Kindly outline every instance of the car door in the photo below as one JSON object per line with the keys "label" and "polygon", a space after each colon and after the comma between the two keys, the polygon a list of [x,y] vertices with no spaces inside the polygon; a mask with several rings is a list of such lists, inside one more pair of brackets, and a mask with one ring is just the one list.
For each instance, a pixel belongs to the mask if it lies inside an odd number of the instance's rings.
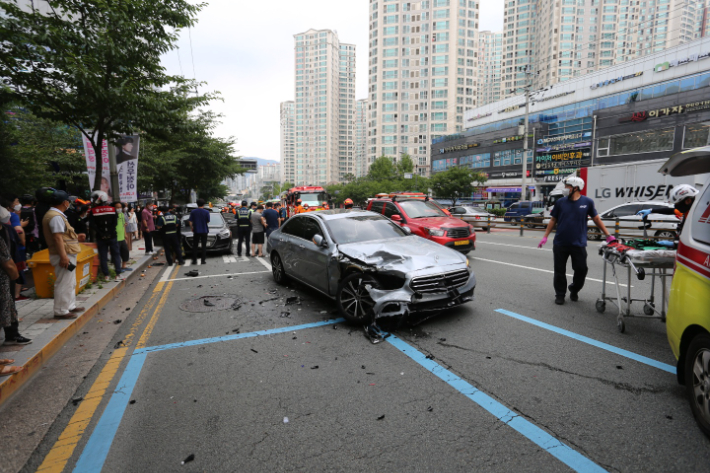
{"label": "car door", "polygon": [[670,208],[666,205],[657,204],[651,203],[643,204],[643,209],[651,209],[652,213],[648,219],[653,221],[651,227],[655,229],[665,229],[676,230],[679,222],[680,222],[679,218],[674,215],[656,214],[652,214],[656,210],[665,209]]}
{"label": "car door", "polygon": [[292,217],[288,221],[282,225],[281,230],[275,237],[276,247],[278,252],[281,257],[286,273],[298,279],[302,279],[297,269],[298,246],[303,234],[303,218]]}
{"label": "car door", "polygon": [[317,246],[313,240],[315,235],[319,235],[327,242],[325,234],[319,223],[315,218],[308,217],[303,219],[303,236],[298,243],[295,248],[299,254],[298,258],[299,264],[302,269],[299,273],[303,275],[303,280],[315,288],[328,294],[328,289],[327,285],[328,279],[327,269],[328,259],[331,249],[329,246]]}
{"label": "car door", "polygon": [[406,223],[406,220],[400,211],[394,203],[389,202],[385,204],[384,212],[384,216],[390,219],[396,215],[400,217],[400,220],[394,222],[400,225]]}

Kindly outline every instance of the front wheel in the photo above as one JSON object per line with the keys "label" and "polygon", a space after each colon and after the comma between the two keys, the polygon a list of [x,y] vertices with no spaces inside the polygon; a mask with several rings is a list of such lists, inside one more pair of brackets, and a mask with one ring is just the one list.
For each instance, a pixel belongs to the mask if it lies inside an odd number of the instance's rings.
{"label": "front wheel", "polygon": [[685,374],[686,388],[689,399],[691,409],[698,425],[703,433],[710,438],[710,335],[703,333],[695,337],[690,344],[685,357]]}
{"label": "front wheel", "polygon": [[587,236],[589,240],[599,240],[603,237],[601,233],[598,229],[589,227],[587,232]]}
{"label": "front wheel", "polygon": [[676,238],[676,236],[675,232],[668,230],[660,230],[656,232],[655,231],[655,236],[658,237],[672,240]]}
{"label": "front wheel", "polygon": [[287,278],[280,255],[276,252],[272,252],[271,259],[272,271],[272,275],[274,280],[277,284],[284,285],[286,282]]}
{"label": "front wheel", "polygon": [[380,287],[377,282],[373,277],[360,273],[354,273],[349,275],[341,281],[337,294],[337,306],[342,317],[349,321],[354,323],[367,324],[371,322],[374,317],[373,309],[375,304],[371,297],[367,288],[368,285],[374,288]]}

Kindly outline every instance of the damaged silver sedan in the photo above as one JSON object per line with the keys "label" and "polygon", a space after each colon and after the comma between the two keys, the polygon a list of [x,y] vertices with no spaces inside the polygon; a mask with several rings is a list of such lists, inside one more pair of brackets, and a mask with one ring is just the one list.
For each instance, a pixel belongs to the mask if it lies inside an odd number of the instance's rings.
{"label": "damaged silver sedan", "polygon": [[458,252],[410,233],[406,227],[399,227],[383,216],[369,211],[341,210],[329,210],[296,215],[269,236],[267,247],[270,255],[274,280],[281,284],[292,278],[317,290],[336,301],[341,315],[351,322],[369,324],[382,317],[405,316],[412,314],[431,314],[473,300],[475,277],[466,257]]}

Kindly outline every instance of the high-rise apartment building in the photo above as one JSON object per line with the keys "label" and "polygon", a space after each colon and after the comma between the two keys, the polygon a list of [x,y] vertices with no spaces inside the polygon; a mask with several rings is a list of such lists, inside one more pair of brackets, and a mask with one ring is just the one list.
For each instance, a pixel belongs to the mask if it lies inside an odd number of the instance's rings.
{"label": "high-rise apartment building", "polygon": [[288,182],[295,183],[295,101],[285,101],[280,104],[280,145],[281,179],[282,183]]}
{"label": "high-rise apartment building", "polygon": [[479,106],[494,102],[501,99],[501,67],[503,51],[503,32],[480,31],[478,35],[478,74],[477,105]]}
{"label": "high-rise apartment building", "polygon": [[[293,163],[283,162],[284,178],[297,185],[323,185],[341,181],[343,176],[355,170],[354,148],[355,144],[355,45],[340,43],[335,31],[312,29],[295,35],[295,73],[294,130],[294,152],[292,157],[285,157]],[[284,109],[282,105],[282,150],[284,147]]]}
{"label": "high-rise apartment building", "polygon": [[656,52],[697,39],[707,34],[707,19],[709,0],[513,0],[505,3],[503,50],[503,98],[521,93],[521,88],[531,83],[534,90],[603,68]]}
{"label": "high-rise apartment building", "polygon": [[432,138],[463,130],[463,112],[477,105],[477,86],[476,73],[478,50],[476,35],[478,27],[478,2],[469,0],[370,0],[369,69],[369,93],[367,163],[368,167],[379,156],[387,156],[396,161],[404,152],[412,157],[418,173],[426,175],[430,169],[428,151]]}
{"label": "high-rise apartment building", "polygon": [[368,99],[359,99],[356,103],[355,137],[355,171],[353,174],[357,177],[362,177],[366,176],[368,172],[367,159],[367,125],[368,103]]}

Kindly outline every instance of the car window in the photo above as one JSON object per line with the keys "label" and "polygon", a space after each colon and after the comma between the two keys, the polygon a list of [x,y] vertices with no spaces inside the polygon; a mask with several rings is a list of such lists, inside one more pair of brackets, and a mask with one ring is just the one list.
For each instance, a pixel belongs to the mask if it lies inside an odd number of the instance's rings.
{"label": "car window", "polygon": [[642,209],[642,204],[626,204],[628,205],[623,205],[617,208],[612,211],[614,217],[623,217],[635,215],[638,211]]}
{"label": "car window", "polygon": [[518,203],[514,203],[516,204],[512,204],[509,208],[509,210],[514,210],[519,208],[520,206],[520,204]]}
{"label": "car window", "polygon": [[372,205],[370,210],[373,212],[380,213],[381,215],[384,206],[384,202],[380,201],[374,201],[373,200]]}
{"label": "car window", "polygon": [[[707,245],[710,245],[710,186],[707,185],[702,195],[696,202],[693,212],[689,217],[692,224],[690,228],[692,238]],[[688,230],[683,230],[684,232]]]}
{"label": "car window", "polygon": [[331,236],[336,243],[342,244],[387,239],[398,238],[406,236],[406,233],[397,225],[382,216],[370,214],[371,215],[356,215],[327,221],[326,224]]}
{"label": "car window", "polygon": [[450,209],[450,210],[452,214],[458,214],[458,215],[467,213],[467,208],[463,207],[454,207]]}
{"label": "car window", "polygon": [[670,207],[666,205],[652,204],[645,204],[641,207],[644,209],[651,209],[652,211],[669,208]]}
{"label": "car window", "polygon": [[319,235],[323,236],[323,232],[319,225],[317,221],[312,218],[302,218],[303,222],[304,233],[302,238],[311,241],[315,235]]}
{"label": "car window", "polygon": [[438,217],[446,217],[447,215],[438,207],[433,203],[420,200],[411,200],[407,201],[398,202],[402,209],[409,218]]}
{"label": "car window", "polygon": [[210,228],[219,228],[225,225],[225,222],[221,214],[217,213],[215,214],[210,214],[210,220],[208,224],[209,229]]}
{"label": "car window", "polygon": [[304,222],[305,218],[301,217],[291,217],[281,228],[281,232],[290,235],[299,237],[304,239],[305,231],[305,227]]}
{"label": "car window", "polygon": [[385,217],[391,218],[394,215],[401,215],[398,208],[397,208],[395,204],[391,203],[387,203],[385,206],[384,213]]}

